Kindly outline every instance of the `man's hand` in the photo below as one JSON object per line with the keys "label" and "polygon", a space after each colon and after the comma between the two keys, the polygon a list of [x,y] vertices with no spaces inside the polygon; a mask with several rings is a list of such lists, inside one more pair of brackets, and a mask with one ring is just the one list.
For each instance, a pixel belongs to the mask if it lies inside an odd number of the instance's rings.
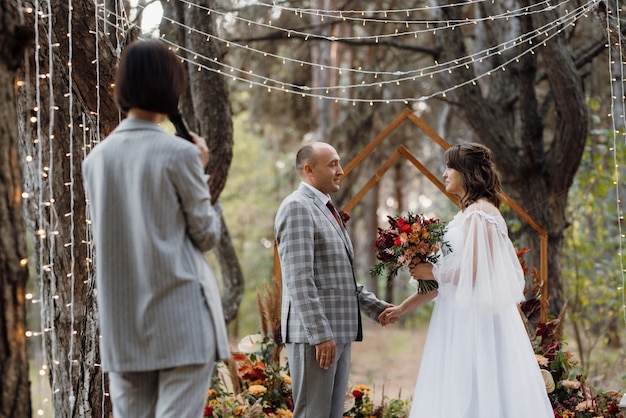
{"label": "man's hand", "polygon": [[333,338],[327,341],[320,343],[315,346],[316,350],[316,359],[320,365],[321,368],[328,370],[335,359],[336,353],[336,344]]}
{"label": "man's hand", "polygon": [[399,307],[389,304],[385,309],[379,316],[378,321],[380,325],[385,326],[397,322],[402,314]]}
{"label": "man's hand", "polygon": [[190,132],[191,138],[192,136],[193,141],[200,151],[203,165],[204,168],[208,164],[209,158],[209,152],[205,139],[202,137],[193,132]]}

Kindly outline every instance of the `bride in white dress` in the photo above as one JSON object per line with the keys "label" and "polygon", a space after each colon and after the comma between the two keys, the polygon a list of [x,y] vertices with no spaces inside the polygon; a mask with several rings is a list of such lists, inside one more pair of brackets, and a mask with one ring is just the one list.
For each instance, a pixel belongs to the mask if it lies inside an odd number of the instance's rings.
{"label": "bride in white dress", "polygon": [[523,301],[524,278],[521,266],[508,235],[506,224],[499,210],[501,186],[488,148],[478,143],[465,143],[451,147],[444,155],[446,166],[444,175],[446,191],[459,197],[461,210],[448,225],[445,239],[451,247],[436,264],[422,263],[411,267],[411,275],[417,279],[436,279],[440,289],[424,295],[415,293],[397,307],[387,309],[380,320],[382,324],[392,323],[407,312],[420,306],[436,297],[411,408],[410,418],[553,418],[554,416],[531,344],[516,304]]}

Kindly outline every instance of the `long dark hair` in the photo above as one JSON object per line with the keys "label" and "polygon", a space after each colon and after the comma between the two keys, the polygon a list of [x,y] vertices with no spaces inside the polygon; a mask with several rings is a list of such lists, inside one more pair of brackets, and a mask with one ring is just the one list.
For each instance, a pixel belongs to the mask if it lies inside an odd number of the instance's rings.
{"label": "long dark hair", "polygon": [[459,172],[461,176],[461,180],[465,193],[460,199],[460,203],[461,209],[464,209],[481,198],[485,198],[495,206],[499,208],[501,203],[502,186],[492,158],[492,153],[490,149],[481,144],[472,142],[455,145],[448,149],[444,154],[444,158],[446,166]]}

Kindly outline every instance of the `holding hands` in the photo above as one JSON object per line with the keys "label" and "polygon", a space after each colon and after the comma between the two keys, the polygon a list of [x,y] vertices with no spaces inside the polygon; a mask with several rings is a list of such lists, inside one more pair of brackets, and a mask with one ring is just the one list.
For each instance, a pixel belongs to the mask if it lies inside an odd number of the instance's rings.
{"label": "holding hands", "polygon": [[379,316],[378,321],[381,326],[384,326],[395,323],[402,316],[403,312],[400,312],[400,306],[389,305]]}

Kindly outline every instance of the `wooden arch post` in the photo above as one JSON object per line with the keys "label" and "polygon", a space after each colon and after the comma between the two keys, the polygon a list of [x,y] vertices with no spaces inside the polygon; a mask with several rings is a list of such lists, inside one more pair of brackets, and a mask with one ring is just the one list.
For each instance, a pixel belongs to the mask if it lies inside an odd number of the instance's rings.
{"label": "wooden arch post", "polygon": [[[436,186],[443,193],[458,206],[458,198],[446,192],[445,187],[441,180],[423,165],[416,156],[409,151],[405,146],[401,145],[395,151],[378,169],[374,175],[360,188],[342,209],[349,212],[360,201],[394,164],[400,158],[405,158],[410,162]],[[433,141],[445,150],[450,148],[450,144],[438,135],[422,120],[407,108],[397,117],[357,155],[344,167],[344,177],[365,160],[369,154],[381,144],[403,121],[407,119],[417,126]],[[507,194],[503,193],[502,199],[540,235],[540,265],[539,276],[541,280],[541,321],[546,323],[548,308],[548,234],[546,230]],[[276,246],[275,245],[274,258],[274,274],[276,278],[280,278],[280,263]]]}

